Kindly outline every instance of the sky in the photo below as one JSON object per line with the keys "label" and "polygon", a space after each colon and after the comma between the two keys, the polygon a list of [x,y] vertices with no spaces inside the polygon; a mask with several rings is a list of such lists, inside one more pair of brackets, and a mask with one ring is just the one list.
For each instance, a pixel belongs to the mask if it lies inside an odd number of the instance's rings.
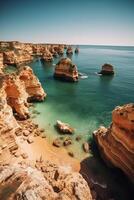
{"label": "sky", "polygon": [[128,45],[134,46],[134,0],[68,0],[0,0],[0,40],[12,40],[24,42],[45,43],[59,43],[76,44],[107,45]]}

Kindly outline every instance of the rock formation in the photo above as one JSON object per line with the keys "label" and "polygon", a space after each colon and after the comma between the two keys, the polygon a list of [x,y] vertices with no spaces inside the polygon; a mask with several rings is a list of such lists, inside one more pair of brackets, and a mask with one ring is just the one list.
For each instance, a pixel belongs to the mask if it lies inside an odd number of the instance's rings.
{"label": "rock formation", "polygon": [[11,65],[16,65],[17,61],[17,56],[13,50],[9,50],[11,51],[5,51],[3,54],[3,56],[4,64]]}
{"label": "rock formation", "polygon": [[76,54],[79,53],[79,49],[80,48],[76,47],[75,52]]}
{"label": "rock formation", "polygon": [[102,69],[99,73],[99,74],[106,75],[113,75],[114,73],[114,67],[110,64],[105,63],[102,67]]}
{"label": "rock formation", "polygon": [[57,120],[56,126],[59,131],[60,132],[64,134],[73,134],[74,132],[74,130],[69,124],[61,122],[62,121]]}
{"label": "rock formation", "polygon": [[11,76],[7,76],[5,80],[5,89],[7,96],[7,101],[8,103],[16,113],[19,118],[21,119],[25,119],[29,117],[29,114],[27,101],[28,95],[25,89],[25,85],[24,82],[21,81],[18,76],[14,75],[9,75]]}
{"label": "rock formation", "polygon": [[[1,188],[5,188],[3,189],[9,188],[10,192],[5,194],[4,195],[4,191],[0,193],[0,198],[5,197],[5,195],[7,199],[16,200],[20,199],[21,200],[27,199],[28,200],[32,199],[33,200],[44,200],[42,199],[51,200],[70,200],[74,199],[85,200],[92,200],[91,194],[87,184],[86,182],[79,173],[73,172],[69,172],[68,170],[51,163],[47,162],[41,164],[40,166],[40,163],[38,163],[38,169],[26,164],[16,164],[3,167],[1,167],[1,171],[0,178]],[[9,187],[10,184],[10,189]]]}
{"label": "rock formation", "polygon": [[68,47],[66,51],[67,56],[68,55],[73,54],[73,50],[72,47]]}
{"label": "rock formation", "polygon": [[32,57],[27,51],[22,50],[18,50],[14,51],[15,50],[11,50],[9,51],[5,51],[3,54],[4,60],[4,64],[11,65],[19,65],[23,63],[27,63],[32,61],[33,58]]}
{"label": "rock formation", "polygon": [[116,107],[112,114],[112,123],[110,127],[109,128],[101,127],[96,131],[94,132],[94,136],[96,140],[101,154],[104,160],[105,161],[109,164],[111,164],[116,167],[119,168],[134,182],[134,104],[126,104],[128,105],[120,106]]}
{"label": "rock formation", "polygon": [[24,81],[25,85],[26,91],[28,94],[28,101],[34,101],[32,100],[39,101],[43,101],[46,96],[46,94],[43,89],[38,79],[34,74],[32,69],[28,66],[25,66],[20,72],[19,76],[20,80]]}
{"label": "rock formation", "polygon": [[20,50],[19,50],[16,52],[17,58],[16,64],[21,65],[19,64],[27,63],[31,62],[33,59],[33,57],[29,54],[27,50],[22,50],[24,49]]}
{"label": "rock formation", "polygon": [[3,53],[0,53],[0,74],[3,74],[3,65],[4,67],[3,62]]}
{"label": "rock formation", "polygon": [[69,81],[73,82],[78,81],[78,71],[76,65],[75,66],[69,58],[62,58],[57,64],[55,68],[54,78],[55,76],[55,78],[67,81]]}
{"label": "rock formation", "polygon": [[44,61],[49,62],[53,60],[53,56],[51,52],[47,49],[46,49],[42,56],[41,60]]}
{"label": "rock formation", "polygon": [[18,125],[14,117],[13,116],[12,110],[10,106],[7,103],[7,96],[5,90],[5,86],[4,82],[0,89],[0,131],[1,133],[3,128],[3,131],[6,127],[8,130],[13,129],[18,127]]}

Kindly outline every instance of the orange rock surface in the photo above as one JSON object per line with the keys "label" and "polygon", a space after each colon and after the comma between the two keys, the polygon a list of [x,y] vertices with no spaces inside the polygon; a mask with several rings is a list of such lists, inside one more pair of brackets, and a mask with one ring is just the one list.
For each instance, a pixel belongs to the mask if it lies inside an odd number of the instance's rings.
{"label": "orange rock surface", "polygon": [[38,79],[34,74],[32,69],[28,66],[25,66],[20,72],[19,77],[22,82],[23,80],[25,85],[26,91],[28,94],[28,99],[29,101],[33,100],[40,101],[44,100],[44,99],[46,96],[46,94],[43,89]]}
{"label": "orange rock surface", "polygon": [[62,58],[57,64],[55,68],[55,70],[54,77],[60,79],[67,81],[69,81],[73,82],[78,81],[78,71],[76,65],[75,66],[69,58]]}
{"label": "orange rock surface", "polygon": [[101,127],[96,131],[94,132],[94,136],[96,140],[102,156],[105,161],[109,164],[111,164],[116,167],[119,168],[134,182],[134,104],[128,104],[123,106],[119,106],[115,108],[112,114],[112,123],[110,127],[109,128]]}
{"label": "orange rock surface", "polygon": [[29,117],[29,114],[27,101],[28,95],[25,89],[25,85],[24,82],[21,81],[18,76],[14,75],[15,76],[12,75],[8,76],[7,76],[5,80],[5,90],[7,95],[7,99],[8,103],[17,114],[17,116],[21,119],[25,119]]}

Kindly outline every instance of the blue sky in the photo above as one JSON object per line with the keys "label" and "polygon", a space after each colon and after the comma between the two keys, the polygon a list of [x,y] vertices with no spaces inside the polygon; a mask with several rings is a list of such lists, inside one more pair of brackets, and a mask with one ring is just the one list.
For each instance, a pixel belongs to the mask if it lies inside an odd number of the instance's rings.
{"label": "blue sky", "polygon": [[17,40],[25,42],[35,42],[60,43],[83,44],[94,44],[117,45],[134,45],[134,0],[67,0],[6,0],[1,2],[0,3],[0,40]]}

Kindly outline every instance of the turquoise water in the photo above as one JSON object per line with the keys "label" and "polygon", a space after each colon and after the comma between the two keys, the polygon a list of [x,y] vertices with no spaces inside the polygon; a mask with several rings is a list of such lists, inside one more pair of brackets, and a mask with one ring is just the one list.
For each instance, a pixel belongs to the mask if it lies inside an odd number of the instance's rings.
{"label": "turquoise water", "polygon": [[[52,63],[48,63],[42,64],[40,58],[32,63],[31,62],[31,66],[38,77],[44,88],[47,94],[47,98],[44,102],[40,103],[36,103],[35,110],[39,111],[41,115],[37,115],[35,119],[40,125],[40,126],[45,128],[47,137],[50,142],[55,138],[59,136],[57,132],[54,127],[57,119],[68,123],[75,128],[75,133],[74,138],[78,135],[82,135],[83,139],[79,143],[74,140],[73,144],[68,148],[74,151],[76,157],[81,160],[85,157],[85,153],[83,153],[81,145],[82,145],[83,141],[88,140],[92,137],[92,132],[97,129],[101,125],[108,126],[111,121],[111,113],[115,106],[120,105],[127,103],[133,102],[134,98],[134,47],[119,47],[97,46],[80,46],[80,52],[77,56],[75,53],[72,57],[73,62],[77,65],[79,72],[85,73],[89,77],[85,79],[80,79],[78,83],[70,83],[58,81],[53,78],[54,69],[56,64],[60,58],[55,59]],[[95,73],[100,71],[102,66],[105,62],[112,64],[115,69],[115,76],[109,77],[103,76],[99,76]]]}
{"label": "turquoise water", "polygon": [[[31,65],[35,73],[38,77],[48,95],[45,101],[40,103],[34,103],[35,107],[31,110],[33,119],[42,127],[46,129],[45,133],[50,143],[52,143],[53,139],[60,136],[57,132],[54,127],[57,119],[67,122],[75,128],[75,134],[70,137],[74,137],[73,144],[68,147],[64,147],[69,151],[73,151],[76,158],[80,159],[81,163],[81,173],[90,185],[93,179],[94,185],[94,189],[99,195],[98,200],[128,200],[133,199],[134,194],[133,189],[128,181],[121,172],[108,168],[102,160],[96,149],[94,147],[92,154],[85,154],[82,149],[82,143],[86,140],[92,140],[92,132],[102,125],[108,126],[111,121],[111,113],[115,106],[127,103],[134,102],[134,47],[123,47],[89,46],[80,46],[80,54],[72,56],[72,60],[77,66],[79,71],[87,75],[88,79],[80,79],[78,83],[73,83],[61,82],[53,79],[53,76],[55,65],[60,58],[55,59],[52,63],[41,64],[40,59],[35,60]],[[112,64],[116,70],[115,76],[109,77],[103,76],[99,76],[95,73],[100,71],[102,66],[105,62]],[[16,69],[11,66],[6,69],[8,74]],[[78,142],[75,139],[76,135],[82,135],[82,140]],[[37,110],[41,114],[35,114]]]}

